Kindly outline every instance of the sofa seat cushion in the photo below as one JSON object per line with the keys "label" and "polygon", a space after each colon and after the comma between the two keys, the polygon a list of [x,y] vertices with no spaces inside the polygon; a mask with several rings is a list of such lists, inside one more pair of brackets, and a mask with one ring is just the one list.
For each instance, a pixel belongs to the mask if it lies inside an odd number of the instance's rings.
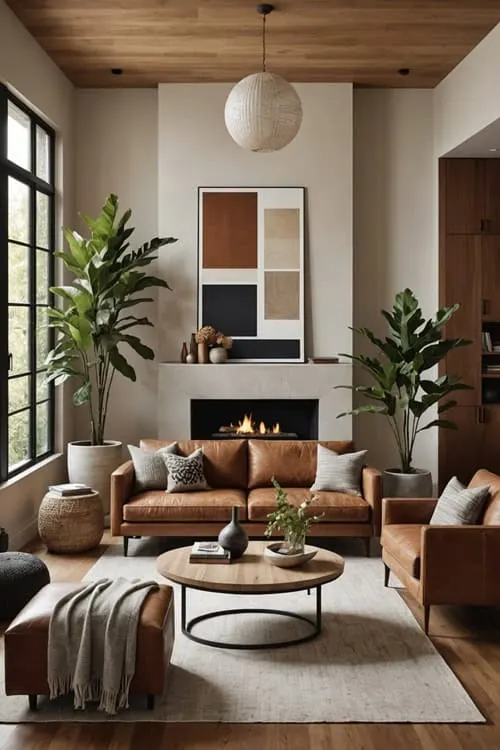
{"label": "sofa seat cushion", "polygon": [[231,520],[232,506],[239,506],[239,520],[246,520],[246,501],[245,494],[242,490],[216,489],[205,491],[195,491],[187,493],[168,493],[160,491],[148,491],[134,496],[123,507],[123,519],[127,522],[159,522],[226,521]]}
{"label": "sofa seat cushion", "polygon": [[[282,487],[288,495],[289,502],[298,507],[305,499],[318,498],[309,508],[311,514],[318,515],[324,513],[323,520],[329,522],[362,523],[370,521],[370,506],[362,497],[334,492],[319,492],[311,493],[308,489],[293,487]],[[248,519],[255,521],[267,521],[267,514],[276,510],[276,492],[274,488],[260,488],[250,491],[248,498]]]}
{"label": "sofa seat cushion", "polygon": [[402,568],[415,578],[420,579],[421,563],[421,524],[390,524],[383,527],[381,539],[382,547],[401,564]]}

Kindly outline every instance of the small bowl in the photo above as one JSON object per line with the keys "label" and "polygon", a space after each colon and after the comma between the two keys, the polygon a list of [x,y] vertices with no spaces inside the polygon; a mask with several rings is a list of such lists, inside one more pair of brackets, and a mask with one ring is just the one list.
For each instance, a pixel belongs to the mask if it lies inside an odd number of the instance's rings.
{"label": "small bowl", "polygon": [[264,558],[270,563],[279,567],[286,568],[295,567],[303,564],[314,557],[317,553],[317,549],[309,545],[304,545],[304,552],[296,554],[283,554],[276,551],[284,545],[281,541],[267,546],[264,551]]}

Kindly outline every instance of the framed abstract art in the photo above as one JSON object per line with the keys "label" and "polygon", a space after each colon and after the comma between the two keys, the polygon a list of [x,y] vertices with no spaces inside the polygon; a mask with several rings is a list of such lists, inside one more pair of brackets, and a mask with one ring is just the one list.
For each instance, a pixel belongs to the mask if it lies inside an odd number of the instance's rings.
{"label": "framed abstract art", "polygon": [[211,325],[233,339],[230,362],[304,362],[304,209],[305,189],[301,187],[265,188],[199,187],[198,192],[198,256],[199,260],[198,293],[198,326]]}

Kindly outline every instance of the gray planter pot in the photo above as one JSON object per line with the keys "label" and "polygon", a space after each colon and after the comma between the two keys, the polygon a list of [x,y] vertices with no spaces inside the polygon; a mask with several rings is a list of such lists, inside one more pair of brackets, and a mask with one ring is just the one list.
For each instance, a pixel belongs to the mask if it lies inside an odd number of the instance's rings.
{"label": "gray planter pot", "polygon": [[89,441],[75,441],[68,444],[68,453],[67,457],[69,482],[84,483],[99,493],[102,503],[105,516],[108,522],[110,510],[110,496],[111,474],[122,462],[122,443],[118,441],[107,441],[101,446],[90,445]]}
{"label": "gray planter pot", "polygon": [[411,474],[406,474],[396,469],[389,469],[383,471],[383,493],[384,497],[432,497],[433,493],[432,477],[431,472],[421,469],[415,469],[415,472]]}

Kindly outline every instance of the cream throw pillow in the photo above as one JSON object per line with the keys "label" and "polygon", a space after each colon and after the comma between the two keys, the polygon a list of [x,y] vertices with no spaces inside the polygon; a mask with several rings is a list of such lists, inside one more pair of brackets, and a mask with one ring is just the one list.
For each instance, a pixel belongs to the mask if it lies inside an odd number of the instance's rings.
{"label": "cream throw pillow", "polygon": [[466,488],[455,476],[450,479],[438,500],[430,520],[430,525],[472,525],[476,523],[489,496],[489,486],[483,486],[475,488]]}
{"label": "cream throw pillow", "polygon": [[166,455],[175,453],[177,449],[177,442],[175,442],[154,452],[148,451],[133,445],[127,445],[134,465],[135,479],[135,492],[143,492],[149,490],[167,490],[168,472],[165,460]]}
{"label": "cream throw pillow", "polygon": [[333,491],[361,496],[361,474],[367,453],[367,450],[343,454],[338,454],[318,443],[317,448],[317,468],[315,481],[310,491]]}

